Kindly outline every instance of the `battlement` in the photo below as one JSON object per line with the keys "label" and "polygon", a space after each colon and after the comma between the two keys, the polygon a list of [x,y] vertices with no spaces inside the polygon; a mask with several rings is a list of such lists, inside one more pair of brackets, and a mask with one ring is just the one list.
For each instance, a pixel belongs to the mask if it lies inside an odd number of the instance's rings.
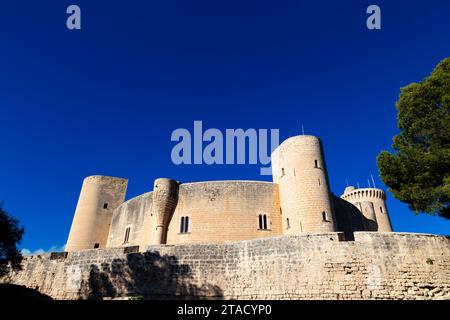
{"label": "battlement", "polygon": [[[385,192],[381,189],[375,188],[353,188],[355,189],[351,189],[347,192],[343,193],[345,194],[341,195],[341,198],[349,201],[354,200],[356,200],[362,198],[377,198],[382,200],[386,200],[386,196]],[[347,187],[346,190],[347,191]]]}

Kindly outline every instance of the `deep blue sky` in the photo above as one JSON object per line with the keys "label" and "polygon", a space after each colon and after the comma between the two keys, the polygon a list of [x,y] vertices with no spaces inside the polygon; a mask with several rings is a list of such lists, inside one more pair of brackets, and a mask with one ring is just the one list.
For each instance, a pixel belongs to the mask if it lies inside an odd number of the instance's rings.
{"label": "deep blue sky", "polygon": [[[193,128],[193,120],[202,120],[205,128],[279,128],[282,139],[300,133],[303,123],[306,133],[322,137],[333,192],[340,195],[348,179],[351,184],[367,185],[367,179],[373,172],[378,186],[385,188],[378,177],[375,159],[380,150],[390,149],[392,136],[397,133],[395,104],[401,87],[426,77],[440,60],[450,55],[449,1],[372,1],[206,1],[79,1],[28,1],[14,0],[0,3],[0,199],[5,201],[4,208],[26,225],[26,233],[21,246],[32,251],[62,245],[66,242],[83,177],[95,174],[118,176],[130,179],[127,199],[150,190],[156,177],[173,177],[183,182],[230,179],[272,179],[259,176],[259,165],[208,166],[204,165],[176,166],[171,163],[170,152],[174,144],[169,137],[175,128]],[[450,234],[450,221],[424,215],[414,216],[406,206],[388,195],[388,206],[395,231]],[[366,7],[376,3],[382,8],[382,31],[370,31],[365,27]],[[82,31],[66,30],[66,7],[74,2],[82,9]]]}

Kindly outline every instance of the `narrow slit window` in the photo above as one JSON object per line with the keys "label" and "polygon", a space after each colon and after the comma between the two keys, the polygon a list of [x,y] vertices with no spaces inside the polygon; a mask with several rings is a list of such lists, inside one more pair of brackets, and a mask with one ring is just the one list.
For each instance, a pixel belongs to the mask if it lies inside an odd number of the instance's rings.
{"label": "narrow slit window", "polygon": [[283,177],[285,174],[285,170],[286,169],[282,168],[282,172],[281,176]]}
{"label": "narrow slit window", "polygon": [[383,213],[383,209],[380,205],[380,209],[381,213]]}
{"label": "narrow slit window", "polygon": [[259,215],[259,229],[262,229],[263,224],[262,215]]}
{"label": "narrow slit window", "polygon": [[189,227],[189,217],[185,217],[185,226],[184,233],[188,233]]}
{"label": "narrow slit window", "polygon": [[321,181],[319,177],[318,182],[319,186],[321,186]]}
{"label": "narrow slit window", "polygon": [[266,230],[267,230],[267,216],[265,215],[263,215],[263,229]]}
{"label": "narrow slit window", "polygon": [[323,221],[328,221],[326,212],[322,212]]}
{"label": "narrow slit window", "polygon": [[132,228],[128,227],[127,227],[125,231],[124,242],[124,243],[128,243],[130,234],[130,229]]}
{"label": "narrow slit window", "polygon": [[286,229],[289,229],[290,227],[290,222],[288,217],[286,220],[286,227],[287,225]]}
{"label": "narrow slit window", "polygon": [[183,233],[184,231],[185,217],[181,217],[180,229],[180,233]]}
{"label": "narrow slit window", "polygon": [[318,161],[319,160],[315,160],[315,168],[319,168]]}

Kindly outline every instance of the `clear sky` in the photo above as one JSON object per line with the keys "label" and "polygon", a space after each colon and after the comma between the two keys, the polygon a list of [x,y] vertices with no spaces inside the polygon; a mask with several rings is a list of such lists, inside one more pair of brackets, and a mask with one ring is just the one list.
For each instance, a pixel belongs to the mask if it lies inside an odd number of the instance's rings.
{"label": "clear sky", "polygon": [[[271,176],[259,176],[259,165],[174,165],[171,161],[171,132],[177,128],[193,129],[193,120],[202,120],[205,128],[279,128],[282,139],[301,133],[302,123],[306,134],[317,135],[323,140],[332,191],[340,196],[347,183],[367,186],[367,178],[374,173],[376,185],[385,189],[377,174],[376,157],[381,150],[390,150],[392,136],[397,133],[395,104],[401,87],[426,77],[440,60],[450,56],[450,4],[449,0],[409,1],[299,1],[162,0],[118,1],[28,1],[17,0],[0,2],[0,200],[5,201],[4,208],[24,224],[26,231],[21,247],[33,251],[63,246],[66,242],[83,178],[95,174],[129,178],[128,199],[152,189],[153,180],[158,177],[172,177],[182,182],[233,179],[271,180]],[[398,231],[450,234],[450,221],[424,215],[416,216],[389,194],[387,203],[394,229]],[[70,32],[66,27],[66,7],[71,4],[79,5],[82,12],[82,30]],[[366,8],[371,4],[380,5],[382,12],[382,30],[370,31],[366,28]]]}

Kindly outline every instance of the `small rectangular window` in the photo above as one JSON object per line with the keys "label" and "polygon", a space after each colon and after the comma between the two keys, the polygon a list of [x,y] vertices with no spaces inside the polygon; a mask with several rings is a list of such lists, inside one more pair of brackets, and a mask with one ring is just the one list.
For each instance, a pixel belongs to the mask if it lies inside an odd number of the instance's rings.
{"label": "small rectangular window", "polygon": [[106,209],[108,208],[108,203],[104,203],[104,204],[103,208]]}
{"label": "small rectangular window", "polygon": [[95,243],[94,246],[95,250],[97,248],[99,248],[99,243]]}

